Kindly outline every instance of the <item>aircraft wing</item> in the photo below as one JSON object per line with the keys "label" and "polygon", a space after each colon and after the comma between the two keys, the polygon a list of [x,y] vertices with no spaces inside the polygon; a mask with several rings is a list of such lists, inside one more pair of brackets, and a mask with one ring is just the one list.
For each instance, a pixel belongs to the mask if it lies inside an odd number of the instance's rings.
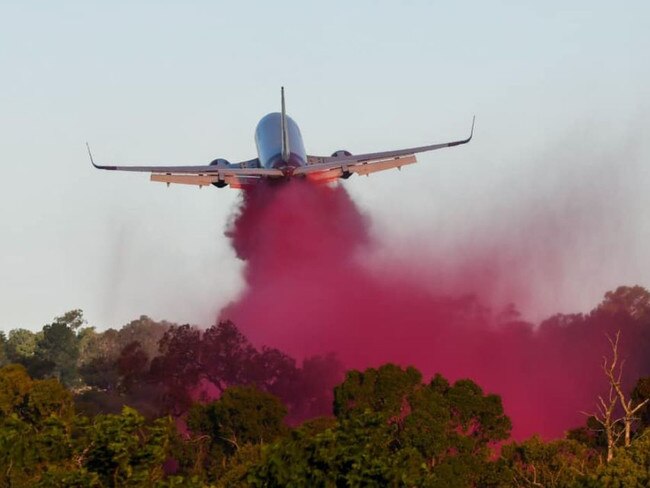
{"label": "aircraft wing", "polygon": [[230,185],[236,188],[263,177],[283,176],[282,171],[275,169],[269,169],[256,167],[257,159],[250,160],[226,166],[210,165],[170,166],[163,165],[141,166],[129,166],[96,164],[88,146],[88,151],[92,165],[97,169],[136,172],[145,172],[151,174],[150,179],[158,182],[204,186],[219,182]]}
{"label": "aircraft wing", "polygon": [[415,154],[469,143],[473,136],[475,118],[473,118],[470,135],[465,139],[449,142],[388,151],[345,156],[334,156],[330,157],[308,156],[308,164],[295,170],[294,175],[302,174],[317,179],[327,179],[342,175],[347,177],[352,173],[367,174],[392,168],[400,168],[405,165],[415,163],[416,159]]}

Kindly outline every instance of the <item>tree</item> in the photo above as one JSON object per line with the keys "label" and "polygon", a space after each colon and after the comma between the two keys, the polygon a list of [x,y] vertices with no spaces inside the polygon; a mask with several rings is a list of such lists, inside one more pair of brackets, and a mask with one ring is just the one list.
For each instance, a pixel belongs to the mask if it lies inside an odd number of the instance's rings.
{"label": "tree", "polygon": [[625,286],[618,287],[615,291],[610,291],[606,293],[603,302],[599,305],[597,310],[614,315],[619,314],[625,314],[636,320],[643,321],[648,321],[650,318],[650,292],[644,288],[638,285],[633,287]]}
{"label": "tree", "polygon": [[[615,333],[614,339],[607,335],[611,348],[612,354],[611,360],[603,356],[602,369],[609,383],[609,393],[607,399],[598,396],[598,413],[587,414],[602,426],[607,440],[607,462],[612,461],[617,440],[623,435],[625,448],[631,445],[633,423],[638,420],[637,415],[646,405],[650,399],[641,399],[632,395],[628,400],[623,390],[622,383],[623,367],[624,361],[620,360],[618,352],[620,337],[620,330]],[[617,404],[620,404],[624,416],[618,419],[614,417]],[[618,423],[623,423],[623,432],[618,431],[616,427]]]}
{"label": "tree", "polygon": [[203,369],[200,356],[201,338],[201,332],[188,324],[170,327],[159,341],[159,355],[152,360],[150,368],[151,378],[164,389],[163,400],[167,410],[178,416],[187,411],[192,404],[191,391],[197,387],[203,375]]}
{"label": "tree", "polygon": [[121,350],[118,338],[118,331],[114,329],[108,329],[100,333],[96,332],[93,327],[82,328],[78,333],[79,343],[79,363],[80,367],[91,362],[96,359],[101,358],[107,360],[113,360],[117,358]]}
{"label": "tree", "polygon": [[74,415],[74,407],[72,395],[60,382],[55,379],[34,380],[22,411],[23,418],[32,424],[37,425],[50,417],[54,416],[68,423],[71,421]]}
{"label": "tree", "polygon": [[117,368],[120,378],[120,386],[123,392],[131,392],[135,386],[143,381],[147,372],[147,367],[149,359],[146,353],[138,341],[134,341],[125,346],[117,360]]}
{"label": "tree", "polygon": [[612,461],[604,465],[599,466],[592,475],[587,478],[584,483],[586,486],[602,488],[612,488],[645,487],[650,486],[650,435],[643,435],[640,438],[633,440],[628,448],[617,448],[616,453]]}
{"label": "tree", "polygon": [[193,406],[188,415],[188,427],[197,434],[206,434],[227,453],[231,454],[238,450],[244,444],[269,442],[281,435],[285,430],[283,420],[287,413],[287,409],[277,397],[249,386],[229,387],[218,400],[204,405],[198,404]]}
{"label": "tree", "polygon": [[561,487],[574,486],[598,466],[598,456],[596,452],[578,441],[565,439],[546,442],[536,436],[523,442],[507,444],[501,449],[501,458],[507,467],[508,477],[512,485],[516,487]]}
{"label": "tree", "polygon": [[94,327],[85,327],[77,330],[78,347],[79,351],[78,362],[78,367],[80,368],[94,359],[106,355],[99,352],[99,341],[105,333],[98,333]]}
{"label": "tree", "polygon": [[344,370],[342,362],[332,353],[326,355],[309,357],[304,359],[301,367],[296,370],[297,377],[296,381],[288,383],[286,392],[277,390],[277,394],[289,407],[291,420],[299,421],[325,415],[331,415],[333,402],[333,388],[344,380]]}
{"label": "tree", "polygon": [[96,357],[82,364],[79,368],[79,375],[83,382],[89,387],[105,391],[111,391],[116,390],[119,382],[119,374],[115,360],[105,357]]}
{"label": "tree", "polygon": [[209,381],[222,392],[230,385],[259,384],[259,379],[250,376],[254,371],[254,362],[258,354],[256,350],[248,340],[231,321],[222,321],[205,330],[201,339],[200,355],[204,373]]}
{"label": "tree", "polygon": [[65,321],[60,322],[56,320],[52,324],[44,325],[41,339],[37,343],[35,357],[40,360],[42,365],[48,365],[44,368],[42,376],[52,375],[68,386],[74,384],[78,379],[77,361],[79,356],[79,349],[78,342],[74,327],[77,327],[78,316],[75,313],[72,318],[68,317],[72,322],[72,326]]}
{"label": "tree", "polygon": [[[623,361],[619,366],[618,350],[620,335],[620,331],[616,331],[615,340],[608,337],[612,350],[612,359],[608,367],[606,358],[603,365],[603,369],[612,388],[616,393],[619,402],[624,412],[623,420],[624,426],[624,443],[625,447],[629,447],[631,442],[632,428],[632,424],[637,420],[636,415],[641,409],[645,407],[649,400],[648,398],[635,402],[634,398],[627,399],[622,387],[621,380],[623,372]],[[619,370],[616,371],[617,365]]]}
{"label": "tree", "polygon": [[[451,386],[441,375],[436,375],[428,385],[422,385],[420,372],[411,367],[404,370],[392,364],[387,364],[378,369],[369,369],[362,373],[357,371],[348,372],[345,381],[335,389],[334,413],[339,418],[349,416],[367,409],[381,414],[404,429],[412,429],[417,430],[423,427],[439,429],[447,438],[446,443],[457,443],[462,440],[463,449],[472,452],[479,450],[491,443],[507,439],[511,428],[511,422],[504,414],[500,398],[496,395],[484,395],[480,387],[470,380],[460,380]],[[436,442],[440,442],[440,437],[436,436]]]}
{"label": "tree", "polygon": [[0,367],[6,365],[9,361],[7,353],[7,339],[5,334],[4,331],[0,331]]}
{"label": "tree", "polygon": [[392,428],[382,415],[367,410],[340,420],[335,427],[313,435],[301,427],[290,436],[263,449],[261,461],[250,468],[247,479],[252,487],[280,486],[425,486],[426,471],[422,469],[422,459],[414,449],[396,449]]}
{"label": "tree", "polygon": [[491,461],[489,445],[508,438],[511,421],[504,415],[499,396],[484,394],[478,386],[469,380],[458,381],[452,385],[439,375],[427,384],[423,384],[421,374],[414,368],[403,369],[391,364],[375,369],[348,372],[345,381],[335,389],[334,411],[337,418],[334,425],[315,429],[309,424],[263,449],[261,461],[250,469],[248,480],[254,486],[376,486],[499,486],[503,481],[503,472],[497,463]]}
{"label": "tree", "polygon": [[163,463],[169,454],[170,439],[172,434],[172,423],[170,417],[159,418],[150,425],[146,425],[145,420],[136,410],[125,406],[120,415],[98,415],[89,423],[82,427],[84,441],[77,454],[80,466],[92,473],[96,473],[104,486],[110,487],[133,486],[151,486],[164,478]]}
{"label": "tree", "polygon": [[378,369],[370,368],[363,372],[355,370],[349,371],[346,375],[345,381],[334,389],[334,415],[339,418],[349,416],[367,409],[384,414],[388,417],[398,415],[404,406],[404,401],[409,393],[420,386],[422,379],[421,373],[411,366],[404,370],[398,366],[391,364],[387,364]]}
{"label": "tree", "polygon": [[242,474],[252,457],[259,458],[259,447],[278,438],[288,430],[283,421],[287,413],[286,407],[274,396],[250,386],[238,387],[227,388],[219,399],[206,404],[195,404],[190,410],[187,417],[187,425],[192,435],[188,440],[177,443],[179,461],[189,472],[199,475],[211,481],[220,480],[226,472],[235,469]]}
{"label": "tree", "polygon": [[605,436],[606,442],[606,458],[607,462],[611,461],[613,457],[616,444],[621,435],[620,429],[617,429],[617,424],[621,421],[615,417],[615,409],[618,401],[614,389],[610,386],[607,398],[605,398],[601,395],[598,396],[597,412],[587,413],[589,412],[581,412],[588,416],[588,422],[594,422],[600,425]]}
{"label": "tree", "polygon": [[170,454],[170,439],[175,431],[170,418],[164,417],[149,423],[134,409],[127,407],[118,415],[99,415],[91,419],[75,414],[71,394],[57,379],[33,380],[22,365],[13,364],[0,368],[0,468],[0,486],[83,487],[166,486],[199,486],[191,480],[176,478],[164,480],[163,463]]}
{"label": "tree", "polygon": [[156,322],[144,314],[137,319],[130,322],[122,327],[117,333],[116,339],[115,356],[129,344],[135,342],[139,342],[144,353],[150,358],[156,356],[158,352],[158,345],[167,330],[174,325],[166,321]]}
{"label": "tree", "polygon": [[577,428],[571,429],[566,433],[566,439],[570,440],[574,440],[599,453],[607,453],[607,438],[604,430],[602,424],[591,415],[588,414],[585,425]]}
{"label": "tree", "polygon": [[15,416],[10,416],[0,420],[0,482],[0,486],[14,486],[19,487],[30,486],[52,466],[65,465],[70,458],[72,451],[72,444],[69,432],[69,425],[56,416],[51,416],[36,426]]}
{"label": "tree", "polygon": [[68,311],[61,316],[55,318],[54,323],[64,324],[65,325],[72,330],[75,331],[79,330],[87,322],[83,316],[83,312],[80,308]]}
{"label": "tree", "polygon": [[295,360],[286,354],[274,348],[262,347],[260,351],[255,351],[250,357],[248,367],[242,372],[241,377],[246,382],[241,384],[252,384],[279,397],[291,407],[298,407],[302,400],[298,385],[300,373]]}
{"label": "tree", "polygon": [[117,366],[117,361],[120,351],[118,344],[118,331],[111,329],[98,333],[92,327],[81,329],[78,333],[79,349],[78,370],[79,375],[84,384],[96,390],[111,392],[117,390],[119,381],[119,374]]}
{"label": "tree", "polygon": [[8,417],[22,408],[26,401],[26,397],[31,389],[32,385],[32,381],[24,367],[18,364],[10,364],[0,369],[0,417]]}
{"label": "tree", "polygon": [[[216,488],[233,488],[237,487],[246,488],[251,487],[247,480],[249,472],[253,466],[260,462],[262,449],[261,444],[250,444],[242,447],[228,460],[226,469],[216,480]],[[206,484],[202,484],[200,488],[205,488]]]}
{"label": "tree", "polygon": [[71,425],[74,414],[71,394],[56,380],[32,380],[22,365],[14,364],[0,368],[0,467],[0,486],[28,486],[37,477],[54,464],[65,464],[72,452]]}
{"label": "tree", "polygon": [[638,404],[644,404],[642,408],[638,412],[640,419],[640,426],[639,430],[642,431],[650,426],[650,405],[648,401],[650,398],[650,377],[645,377],[639,379],[631,395],[632,401]]}
{"label": "tree", "polygon": [[10,362],[22,363],[27,359],[33,357],[36,349],[36,334],[26,329],[19,329],[10,330],[6,345],[7,356]]}
{"label": "tree", "polygon": [[481,388],[470,379],[460,379],[450,386],[441,375],[436,375],[429,385],[429,388],[443,395],[451,412],[452,426],[455,438],[463,438],[464,447],[470,453],[475,454],[490,444],[505,440],[509,437],[512,426],[510,419],[505,415],[500,396],[493,394],[484,394]]}
{"label": "tree", "polygon": [[311,413],[322,414],[329,411],[331,400],[331,389],[341,375],[342,367],[333,355],[305,359],[302,368],[298,368],[294,359],[276,349],[267,347],[256,349],[231,321],[222,321],[203,331],[189,325],[169,327],[159,342],[159,355],[151,360],[150,378],[164,389],[166,407],[176,415],[180,415],[186,411],[197,396],[205,400],[224,392],[229,387],[239,385],[252,385],[279,397],[291,411],[293,419],[303,419]]}
{"label": "tree", "polygon": [[0,418],[7,418],[13,416],[36,426],[52,415],[67,420],[71,419],[74,414],[72,396],[59,382],[53,379],[47,380],[33,380],[22,365],[11,364],[0,368]]}

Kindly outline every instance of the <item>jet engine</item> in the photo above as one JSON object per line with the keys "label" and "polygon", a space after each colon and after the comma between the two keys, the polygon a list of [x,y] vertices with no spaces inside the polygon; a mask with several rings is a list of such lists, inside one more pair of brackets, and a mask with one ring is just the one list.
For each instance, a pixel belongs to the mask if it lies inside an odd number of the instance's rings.
{"label": "jet engine", "polygon": [[[210,166],[215,166],[219,168],[225,168],[229,166],[230,166],[230,162],[225,159],[220,158],[213,160],[210,164]],[[218,188],[222,188],[227,186],[226,182],[222,180],[220,180],[213,183],[212,184]]]}
{"label": "jet engine", "polygon": [[[345,150],[337,150],[330,156],[335,158],[342,157],[350,156],[352,155],[349,151]],[[342,172],[341,178],[346,179],[348,179],[351,175],[352,174],[348,171],[346,170]]]}
{"label": "jet engine", "polygon": [[230,164],[230,162],[225,159],[220,158],[213,160],[210,164],[210,166],[224,167],[228,167]]}

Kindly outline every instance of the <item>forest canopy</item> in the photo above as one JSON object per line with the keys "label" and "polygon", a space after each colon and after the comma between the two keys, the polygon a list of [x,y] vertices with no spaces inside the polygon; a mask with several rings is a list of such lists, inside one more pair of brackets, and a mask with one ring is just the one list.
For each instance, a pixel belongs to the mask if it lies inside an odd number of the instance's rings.
{"label": "forest canopy", "polygon": [[[0,486],[85,486],[108,487],[135,486],[487,486],[648,486],[650,482],[650,376],[640,376],[632,386],[615,382],[623,362],[614,347],[600,364],[593,364],[594,375],[603,375],[611,368],[610,393],[604,390],[580,424],[562,438],[549,440],[536,436],[518,442],[511,438],[512,423],[497,392],[487,392],[470,378],[451,381],[439,374],[427,378],[414,367],[387,363],[375,368],[347,371],[334,354],[309,357],[299,362],[276,348],[254,346],[233,322],[223,321],[206,328],[155,321],[144,315],[120,328],[101,331],[87,325],[81,310],[71,310],[35,331],[19,328],[0,334]],[[622,287],[610,293],[590,315],[554,316],[556,323],[578,322],[588,328],[591,320],[631,320],[650,338],[650,294],[641,287]],[[618,344],[618,336],[610,338],[612,347]]]}

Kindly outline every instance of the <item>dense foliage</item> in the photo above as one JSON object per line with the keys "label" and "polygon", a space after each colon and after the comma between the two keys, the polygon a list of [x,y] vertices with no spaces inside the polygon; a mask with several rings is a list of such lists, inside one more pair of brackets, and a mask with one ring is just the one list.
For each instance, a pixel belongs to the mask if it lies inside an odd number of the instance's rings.
{"label": "dense foliage", "polygon": [[[634,487],[650,485],[650,409],[647,405],[635,412],[630,446],[623,444],[620,417],[613,424],[616,443],[611,461],[607,462],[607,439],[597,417],[586,418],[585,426],[570,430],[565,439],[545,440],[535,436],[519,443],[510,441],[511,424],[498,395],[485,392],[469,378],[451,382],[439,375],[426,380],[416,368],[390,365],[345,373],[334,355],[307,358],[301,364],[275,348],[255,348],[232,322],[222,322],[203,330],[191,326],[157,322],[143,316],[118,330],[97,331],[87,326],[80,309],[58,317],[37,332],[18,328],[0,336],[0,487],[106,487],[151,486],[223,487],[324,486],[481,487],[535,486]],[[609,294],[594,314],[635,321],[650,334],[650,293],[639,287],[623,287]],[[643,377],[626,393],[632,405],[640,405],[650,397],[650,377]],[[589,316],[556,316],[557,323],[576,319],[588,325]]]}

